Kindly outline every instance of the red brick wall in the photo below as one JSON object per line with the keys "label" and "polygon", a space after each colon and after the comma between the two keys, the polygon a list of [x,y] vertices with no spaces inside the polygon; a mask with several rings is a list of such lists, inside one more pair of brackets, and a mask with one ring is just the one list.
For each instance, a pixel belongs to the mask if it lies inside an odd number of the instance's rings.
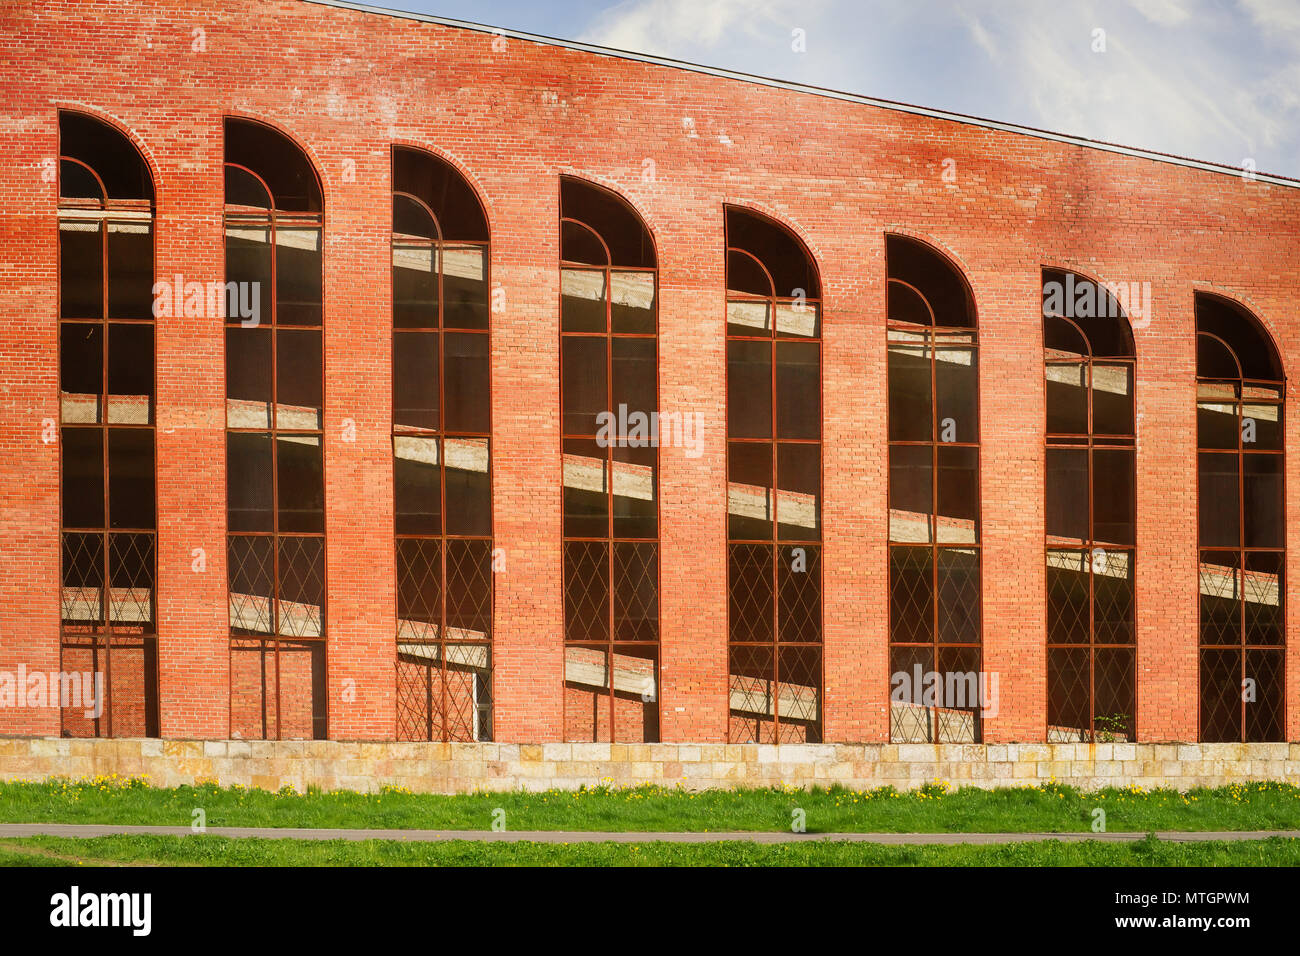
{"label": "red brick wall", "polygon": [[[984,727],[988,741],[1041,739],[1044,733],[1043,382],[1038,286],[1042,265],[1064,266],[1105,280],[1152,282],[1155,315],[1137,335],[1139,733],[1143,739],[1194,739],[1197,727],[1193,290],[1215,290],[1245,303],[1272,332],[1288,368],[1300,361],[1294,297],[1300,286],[1300,191],[1205,171],[610,57],[460,30],[294,1],[9,2],[0,9],[0,131],[10,157],[0,171],[0,666],[58,669],[58,445],[41,443],[41,420],[57,419],[55,185],[40,174],[56,150],[57,108],[74,106],[121,126],[150,161],[157,190],[157,272],[205,282],[222,277],[221,116],[260,118],[294,137],[318,166],[325,194],[326,472],[330,736],[342,739],[393,736],[395,658],[389,352],[389,146],[396,141],[433,150],[462,168],[481,195],[492,227],[491,281],[504,292],[504,310],[493,316],[494,537],[506,560],[495,586],[495,732],[498,740],[552,741],[564,738],[558,414],[558,176],[569,173],[618,189],[653,229],[660,258],[660,384],[663,409],[705,415],[704,456],[666,448],[661,456],[662,638],[661,730],[665,740],[723,741],[726,729],[723,203],[751,206],[790,225],[816,255],[824,289],[826,739],[884,740],[888,732],[884,278],[884,233],[907,232],[946,250],[973,286],[980,321],[985,667],[1000,672],[1000,713]],[[164,736],[225,737],[232,725],[226,598],[222,330],[219,320],[172,318],[158,321],[159,661]],[[0,710],[0,733],[58,733],[56,710]],[[1288,687],[1300,688],[1300,636],[1289,614]],[[1291,551],[1287,606],[1300,602],[1300,552]],[[1288,407],[1290,448],[1300,448],[1295,390]],[[1288,538],[1300,542],[1300,503],[1291,495]],[[1288,707],[1288,737],[1300,739],[1300,707]],[[955,161],[956,182],[943,181],[944,160]]]}

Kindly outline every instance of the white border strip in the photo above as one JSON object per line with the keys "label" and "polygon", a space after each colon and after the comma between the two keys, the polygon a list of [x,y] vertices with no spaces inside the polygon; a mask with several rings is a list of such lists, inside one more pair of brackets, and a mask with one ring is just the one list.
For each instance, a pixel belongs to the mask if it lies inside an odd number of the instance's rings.
{"label": "white border strip", "polygon": [[[448,18],[368,5],[344,0],[301,0],[306,2],[364,13],[437,24],[599,55],[631,60],[850,102],[1056,142],[1241,178],[1247,172],[1241,168],[1109,143],[966,115],[891,101],[657,56],[533,34]],[[1272,174],[1252,172],[1251,180],[1300,190],[1300,180]]]}

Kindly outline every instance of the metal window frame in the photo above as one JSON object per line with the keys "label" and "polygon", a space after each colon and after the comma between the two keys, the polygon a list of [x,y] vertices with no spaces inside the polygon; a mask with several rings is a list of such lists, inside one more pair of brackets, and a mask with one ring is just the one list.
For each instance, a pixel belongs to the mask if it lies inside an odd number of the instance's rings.
{"label": "metal window frame", "polygon": [[[731,657],[733,648],[771,649],[772,669],[769,684],[773,689],[781,687],[781,652],[785,647],[814,648],[817,655],[817,718],[814,724],[819,740],[825,737],[825,598],[824,583],[825,423],[824,354],[823,325],[825,318],[820,269],[803,239],[779,221],[743,206],[724,207],[724,271],[729,269],[731,253],[740,253],[755,262],[768,280],[770,294],[765,296],[729,290],[724,276],[724,395],[730,395],[731,368],[725,349],[733,341],[767,342],[770,346],[769,356],[771,407],[770,438],[733,438],[730,433],[730,414],[727,418],[725,469],[725,488],[730,486],[730,452],[732,443],[771,446],[772,537],[764,539],[738,539],[731,536],[729,503],[724,509],[727,587],[727,686],[728,742],[732,742],[737,723],[730,704],[731,684]],[[814,439],[779,439],[776,346],[782,342],[815,344],[818,349],[818,437]],[[772,556],[771,641],[737,641],[732,638],[731,564],[734,545],[770,545]],[[804,253],[810,273],[817,277],[819,297],[794,298],[776,295],[776,285],[770,269],[754,254],[730,242],[729,216],[732,212],[764,222],[785,232]],[[817,446],[818,452],[817,539],[787,539],[780,536],[778,451],[782,444]],[[817,641],[781,641],[780,582],[781,548],[818,549],[817,578],[819,613]],[[772,317],[771,328],[767,335],[736,335],[730,330],[729,307],[734,302],[766,303]],[[799,304],[816,312],[816,336],[782,337],[777,332],[777,307]],[[773,743],[781,743],[780,693],[773,690],[771,723]],[[796,726],[809,726],[809,721],[791,721]],[[730,493],[724,491],[724,502]]]}
{"label": "metal window frame", "polygon": [[[1128,398],[1134,433],[1124,435],[1104,435],[1098,444],[1094,421],[1094,365],[1099,359],[1085,329],[1065,315],[1043,313],[1044,350],[1044,381],[1049,367],[1077,367],[1086,370],[1085,402],[1086,406],[1086,427],[1084,432],[1045,432],[1045,450],[1084,450],[1087,463],[1087,538],[1079,543],[1055,544],[1045,530],[1045,562],[1053,551],[1073,551],[1095,555],[1099,549],[1107,553],[1121,552],[1129,555],[1133,580],[1131,607],[1132,642],[1127,644],[1096,642],[1095,601],[1095,575],[1090,560],[1087,574],[1088,600],[1088,643],[1052,641],[1051,597],[1046,593],[1044,601],[1046,648],[1049,659],[1052,649],[1088,650],[1088,728],[1078,728],[1086,734],[1086,742],[1097,742],[1096,709],[1096,662],[1098,650],[1131,650],[1133,655],[1132,667],[1133,709],[1130,719],[1132,741],[1137,741],[1140,698],[1137,664],[1137,617],[1138,597],[1136,585],[1137,549],[1136,535],[1137,523],[1136,415],[1137,367],[1136,350],[1125,356],[1100,356],[1103,366],[1124,366],[1130,370],[1131,389]],[[1096,538],[1095,527],[1094,454],[1098,448],[1130,451],[1132,495],[1130,505],[1134,520],[1134,541],[1131,545],[1108,546]],[[1080,359],[1054,359],[1047,356],[1045,336],[1047,318],[1064,321],[1076,330],[1089,352]],[[1051,686],[1049,679],[1044,689],[1045,727],[1050,728]],[[1121,308],[1115,320],[1129,325],[1128,317]],[[1102,285],[1089,277],[1073,272],[1076,279]],[[1047,489],[1047,472],[1045,467],[1044,497]],[[1072,273],[1064,269],[1043,270],[1048,271]],[[1045,421],[1047,413],[1045,391],[1044,396]],[[1133,342],[1130,327],[1129,344]]]}
{"label": "metal window frame", "polygon": [[[402,246],[429,248],[436,256],[437,326],[399,327],[392,321],[390,371],[395,368],[394,360],[402,334],[435,334],[438,341],[438,427],[430,430],[396,424],[397,375],[390,373],[390,405],[394,504],[396,500],[396,438],[409,437],[436,441],[438,448],[440,531],[435,534],[398,534],[394,512],[394,562],[400,562],[400,542],[407,540],[437,541],[439,545],[439,613],[437,646],[439,655],[436,669],[442,672],[440,722],[434,719],[431,689],[426,689],[425,741],[451,742],[446,673],[448,646],[485,646],[488,656],[488,679],[495,727],[496,674],[493,659],[494,641],[495,575],[488,572],[488,638],[484,641],[448,640],[447,607],[448,602],[447,543],[451,541],[483,541],[488,545],[489,561],[494,547],[494,510],[489,502],[489,535],[455,535],[447,533],[446,480],[446,440],[453,437],[487,441],[489,491],[494,481],[492,428],[493,422],[491,343],[491,240],[446,240],[442,225],[433,209],[416,195],[393,188],[390,196],[413,200],[426,212],[435,229],[435,239],[400,234]],[[445,333],[483,335],[487,344],[488,368],[488,393],[482,397],[488,408],[488,428],[483,432],[446,429]],[[484,329],[449,329],[445,326],[444,249],[449,248],[481,247],[483,254],[488,327]],[[399,241],[394,221],[390,230],[390,321],[396,317],[396,288],[392,278],[392,255]],[[398,148],[409,150],[445,163],[434,154],[411,146],[390,146],[390,170]],[[397,649],[401,642],[399,633],[395,635],[394,662],[396,685],[400,691],[401,656]],[[394,594],[395,621],[400,622],[400,566],[395,565],[399,585]],[[395,734],[401,732],[401,716],[395,712]],[[484,739],[493,739],[494,726]],[[472,194],[478,195],[466,180]]]}
{"label": "metal window frame", "polygon": [[[1280,548],[1248,547],[1245,542],[1245,460],[1247,455],[1274,456],[1282,461],[1279,510],[1285,520],[1287,487],[1285,418],[1286,410],[1286,377],[1275,380],[1245,377],[1237,351],[1221,337],[1196,327],[1196,343],[1203,337],[1214,340],[1227,349],[1237,365],[1239,375],[1235,378],[1203,376],[1198,364],[1196,378],[1196,403],[1198,436],[1196,445],[1197,567],[1198,622],[1197,629],[1197,720],[1198,738],[1205,740],[1203,686],[1205,652],[1232,650],[1238,659],[1239,691],[1247,677],[1247,661],[1250,651],[1271,651],[1281,655],[1278,721],[1285,741],[1289,707],[1286,690],[1286,651],[1288,644],[1286,621],[1286,520],[1281,524],[1282,544]],[[1238,548],[1202,547],[1200,513],[1200,460],[1203,453],[1236,457],[1238,512]],[[1229,554],[1236,558],[1242,584],[1238,599],[1241,642],[1232,644],[1209,644],[1204,641],[1204,621],[1201,610],[1200,569],[1205,552]],[[1279,644],[1262,645],[1247,643],[1244,577],[1248,555],[1261,554],[1278,554],[1282,572],[1278,590],[1281,640]],[[1234,387],[1234,415],[1236,426],[1236,449],[1201,447],[1199,437],[1199,389],[1202,384],[1228,384]],[[1275,406],[1279,412],[1279,448],[1246,450],[1242,438],[1243,409],[1247,404]],[[1262,399],[1246,402],[1244,390],[1253,385],[1278,389],[1277,401]],[[1239,742],[1250,742],[1247,732],[1247,703],[1239,692]],[[1260,336],[1274,357],[1278,356],[1276,346],[1256,318],[1253,331]],[[1239,312],[1245,308],[1231,299],[1205,294],[1207,298],[1216,298]]]}
{"label": "metal window frame", "polygon": [[[223,199],[222,226],[223,256],[223,281],[229,281],[225,273],[224,257],[231,225],[269,230],[271,316],[269,322],[258,324],[271,335],[271,393],[267,428],[230,427],[228,393],[223,411],[227,443],[231,434],[267,435],[270,439],[272,495],[271,504],[272,532],[232,532],[229,528],[229,501],[226,508],[227,605],[230,591],[229,541],[235,537],[270,539],[271,547],[270,635],[235,634],[228,623],[228,673],[233,672],[234,654],[250,652],[236,642],[260,642],[259,656],[272,655],[275,680],[275,736],[270,736],[264,664],[261,709],[262,739],[283,739],[282,678],[280,662],[284,644],[321,644],[326,676],[329,668],[328,621],[328,507],[322,506],[322,532],[281,534],[279,527],[279,487],[278,442],[280,434],[314,436],[320,440],[322,490],[328,489],[328,474],[324,440],[326,407],[327,359],[325,336],[326,219],[324,196],[316,166],[307,158],[321,194],[320,212],[281,211],[275,204],[275,196],[263,177],[247,167],[223,159],[222,169],[236,168],[254,177],[266,192],[271,205],[264,212],[254,207],[232,206]],[[288,325],[286,329],[318,332],[321,340],[321,409],[318,429],[287,429],[279,426],[277,353],[279,324],[278,263],[277,230],[281,224],[319,231],[322,286],[320,325]],[[283,636],[280,632],[280,542],[282,538],[319,538],[322,542],[320,636]],[[227,330],[242,327],[240,320],[222,316],[222,346],[223,382],[228,382],[229,362],[226,346]],[[330,714],[327,676],[324,698],[317,709],[313,697],[313,726],[318,709],[325,729],[323,739],[329,739]],[[226,115],[221,118],[223,145],[229,121],[258,123],[243,117]],[[267,126],[306,157],[305,149],[281,131]],[[234,732],[233,708],[228,708],[228,736]],[[229,461],[227,456],[226,473],[229,482]]]}
{"label": "metal window frame", "polygon": [[[643,703],[656,711],[655,727],[660,727],[658,711],[662,703],[662,660],[661,449],[657,443],[649,446],[654,452],[653,476],[656,532],[652,538],[630,538],[614,534],[614,452],[625,435],[616,432],[604,458],[606,481],[606,534],[599,537],[570,535],[564,531],[564,447],[566,440],[595,441],[598,435],[574,433],[565,431],[564,344],[567,339],[598,338],[605,342],[605,389],[607,410],[613,411],[613,344],[616,339],[651,340],[655,345],[654,412],[660,411],[660,288],[657,248],[654,267],[615,266],[609,244],[596,228],[576,216],[566,215],[562,202],[557,226],[559,271],[601,273],[604,284],[604,330],[600,332],[565,332],[563,321],[564,298],[562,281],[558,292],[559,364],[559,386],[561,529],[561,555],[560,586],[564,624],[565,669],[569,647],[603,650],[609,693],[592,693],[593,698],[608,697],[610,743],[619,743],[617,716],[618,693],[614,680],[614,658],[619,647],[653,648],[654,700]],[[569,543],[604,543],[608,590],[606,630],[607,640],[569,640],[567,623],[568,597],[565,567]],[[655,639],[651,641],[620,641],[616,639],[615,552],[619,544],[653,545],[655,554]],[[654,332],[614,332],[612,322],[614,274],[637,273],[652,275],[654,284]],[[565,224],[575,224],[595,236],[605,253],[604,266],[564,259],[563,236]],[[562,178],[611,197],[633,215],[654,248],[653,236],[639,213],[623,196],[608,188],[575,176]],[[561,704],[567,715],[563,721],[566,740],[568,695],[563,695]],[[659,739],[635,742],[653,743]]]}
{"label": "metal window frame", "polygon": [[[939,543],[937,528],[928,543],[893,542],[889,528],[892,514],[892,481],[886,480],[887,591],[886,610],[889,629],[886,687],[891,742],[895,742],[893,732],[893,712],[892,661],[895,648],[930,648],[934,674],[940,673],[939,651],[949,649],[975,649],[978,653],[978,668],[983,671],[985,659],[984,640],[985,618],[983,605],[984,561],[982,542],[982,427],[980,351],[978,314],[966,275],[953,262],[932,246],[911,236],[886,234],[886,281],[884,285],[886,346],[886,430],[890,413],[889,370],[890,331],[923,336],[918,345],[929,353],[931,439],[927,441],[896,441],[887,437],[887,476],[894,447],[932,447],[931,514],[938,518],[938,450],[941,446],[974,448],[976,452],[975,542],[969,543]],[[972,442],[940,442],[937,394],[937,352],[942,346],[941,332],[961,333],[970,337],[970,341],[958,344],[972,352],[976,366],[975,400],[974,404],[976,441]],[[973,322],[970,328],[938,325],[937,315],[927,296],[913,285],[893,276],[889,266],[888,241],[891,237],[902,239],[922,246],[951,269],[966,290]],[[946,642],[939,640],[939,603],[938,556],[940,551],[974,551],[977,558],[976,594],[979,606],[979,637],[978,641]],[[930,552],[931,642],[895,641],[893,629],[892,554],[901,549],[925,550]],[[924,327],[889,319],[889,289],[894,283],[904,286],[920,297],[930,316],[930,324]],[[974,743],[982,742],[984,735],[984,720],[981,707],[963,708],[972,712]],[[930,707],[930,720],[935,729],[933,742],[938,743],[937,709],[958,709]]]}
{"label": "metal window frame", "polygon": [[[102,655],[104,679],[103,715],[91,719],[95,737],[113,738],[112,665],[114,647],[153,646],[152,675],[144,673],[146,689],[151,675],[156,694],[151,708],[146,690],[144,699],[146,736],[159,735],[161,715],[161,678],[158,651],[158,550],[157,371],[157,324],[153,316],[146,319],[113,318],[110,308],[110,280],[108,256],[109,223],[116,222],[148,222],[152,276],[157,276],[157,229],[155,200],[112,199],[101,176],[90,164],[62,152],[62,115],[67,112],[90,119],[123,138],[133,148],[152,185],[153,175],[146,161],[123,131],[95,115],[59,109],[56,114],[57,146],[55,246],[56,262],[56,370],[59,381],[58,447],[59,569],[57,596],[59,610],[60,668],[67,671],[65,654],[71,650],[89,650],[95,674],[99,672]],[[153,442],[153,528],[112,528],[110,508],[110,470],[109,433],[115,430],[148,431]],[[154,331],[148,424],[110,423],[108,418],[109,334],[114,325],[145,326]],[[62,289],[63,261],[60,231],[65,221],[85,220],[73,214],[79,210],[99,213],[97,233],[100,246],[100,314],[98,318],[64,318]],[[100,432],[103,491],[103,528],[71,528],[64,525],[63,434],[66,428]],[[151,619],[148,630],[115,627],[110,610],[112,535],[143,534],[151,535],[153,558],[149,569]],[[99,327],[102,339],[98,423],[65,423],[63,419],[62,380],[62,332],[65,326]],[[68,534],[100,534],[102,542],[100,604],[101,623],[96,627],[70,626],[63,619],[64,543]],[[70,162],[87,170],[96,181],[102,197],[97,203],[83,198],[65,199],[62,195],[62,163]],[[60,708],[60,727],[66,732],[64,708]],[[68,640],[73,637],[89,638],[89,645]]]}

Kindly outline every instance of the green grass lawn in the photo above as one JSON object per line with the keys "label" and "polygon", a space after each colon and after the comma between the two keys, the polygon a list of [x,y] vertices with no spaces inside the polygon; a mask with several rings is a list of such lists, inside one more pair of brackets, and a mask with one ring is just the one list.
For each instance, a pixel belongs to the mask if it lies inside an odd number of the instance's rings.
{"label": "green grass lawn", "polygon": [[509,844],[462,841],[419,843],[396,841],[309,841],[259,838],[229,839],[213,836],[119,836],[84,839],[47,837],[0,840],[0,866],[154,865],[183,866],[842,866],[1293,866],[1300,864],[1300,840],[1275,838],[1256,841],[1174,844],[1153,838],[1127,843],[1063,843],[1056,841],[989,846],[888,846],[819,841],[794,844],[761,845],[752,843],[675,844],[660,842],[633,844],[597,843],[546,844],[531,842]]}
{"label": "green grass lawn", "polygon": [[803,809],[808,832],[1075,832],[1091,830],[1095,808],[1105,809],[1107,831],[1163,831],[1300,829],[1300,788],[1286,784],[1256,783],[1182,793],[1173,790],[1109,789],[1088,793],[1057,785],[994,790],[950,789],[940,783],[912,792],[784,789],[713,790],[697,793],[655,786],[566,791],[431,795],[389,790],[379,793],[266,791],[210,785],[164,789],[149,787],[144,780],[114,777],[80,781],[0,783],[0,822],[44,822],[191,825],[195,808],[204,810],[207,826],[490,829],[495,809],[503,809],[508,830],[653,831],[789,831],[794,810]]}

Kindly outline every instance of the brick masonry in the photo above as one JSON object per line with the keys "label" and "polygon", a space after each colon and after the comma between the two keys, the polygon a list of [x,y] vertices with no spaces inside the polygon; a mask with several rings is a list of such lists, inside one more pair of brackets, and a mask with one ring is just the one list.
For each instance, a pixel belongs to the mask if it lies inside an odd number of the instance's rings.
{"label": "brick masonry", "polygon": [[[221,125],[226,114],[270,122],[301,145],[320,171],[325,201],[325,431],[329,637],[329,736],[340,741],[394,736],[395,602],[390,428],[389,149],[396,142],[425,148],[453,162],[477,188],[491,224],[491,274],[506,296],[492,334],[495,540],[508,559],[495,587],[496,738],[547,744],[562,738],[557,220],[559,175],[579,176],[620,191],[650,224],[660,254],[660,405],[705,416],[704,455],[662,452],[662,735],[711,746],[714,758],[613,760],[630,777],[675,777],[677,764],[718,780],[743,767],[774,781],[784,764],[716,747],[727,735],[723,204],[749,206],[790,226],[814,252],[824,288],[825,735],[829,741],[881,742],[888,738],[884,235],[912,234],[945,251],[970,280],[980,317],[985,668],[1001,673],[1002,703],[970,765],[994,781],[1057,758],[993,758],[999,744],[1045,737],[1044,392],[1038,281],[1043,266],[1070,268],[1106,281],[1151,281],[1155,315],[1137,337],[1137,513],[1138,737],[1151,742],[1197,737],[1197,587],[1193,292],[1216,291],[1249,307],[1273,336],[1286,367],[1299,365],[1300,189],[1080,146],[540,43],[291,0],[18,1],[0,9],[0,134],[7,146],[0,195],[0,669],[59,667],[58,446],[39,441],[43,419],[58,419],[55,186],[40,174],[57,149],[57,109],[81,109],[123,129],[150,163],[156,187],[157,274],[207,282],[223,276]],[[157,322],[159,661],[163,737],[221,739],[230,734],[221,324],[176,317]],[[516,744],[472,748],[430,778],[459,784],[501,778],[565,780],[602,776],[600,759],[524,759]],[[29,746],[85,763],[158,757],[172,774],[222,773],[203,745],[40,741]],[[1144,747],[1121,761],[1060,758],[1084,776],[1215,775],[1224,760]],[[336,752],[353,770],[319,771],[321,780],[357,782],[374,766],[341,745],[230,743],[250,755],[246,779],[316,770],[269,770],[274,762]],[[805,772],[881,781],[895,748],[811,748]],[[0,712],[0,733],[57,735],[56,710],[21,707]],[[899,769],[960,780],[961,759],[899,756]],[[1287,688],[1300,688],[1300,633],[1288,612]],[[1287,555],[1287,608],[1300,602],[1300,550]],[[1287,401],[1287,444],[1300,449],[1296,389]],[[1288,539],[1300,541],[1300,495],[1287,506]],[[1300,740],[1300,707],[1289,706],[1286,737]],[[1290,455],[1287,484],[1300,488],[1300,456]],[[1286,750],[1260,759],[1281,775]],[[193,548],[206,551],[207,571],[192,571]]]}
{"label": "brick masonry", "polygon": [[563,789],[602,785],[629,786],[649,783],[691,789],[779,786],[872,788],[889,785],[901,790],[939,781],[983,788],[1035,785],[1053,780],[1085,789],[1131,785],[1174,788],[1215,787],[1242,781],[1300,781],[1300,744],[1002,744],[974,745],[814,744],[760,745],[708,744],[534,744],[299,741],[97,740],[0,738],[0,780],[92,777],[98,775],[147,776],[153,786],[171,787],[208,782],[276,790],[288,785],[303,793],[311,786],[371,793],[386,785],[433,793]]}

